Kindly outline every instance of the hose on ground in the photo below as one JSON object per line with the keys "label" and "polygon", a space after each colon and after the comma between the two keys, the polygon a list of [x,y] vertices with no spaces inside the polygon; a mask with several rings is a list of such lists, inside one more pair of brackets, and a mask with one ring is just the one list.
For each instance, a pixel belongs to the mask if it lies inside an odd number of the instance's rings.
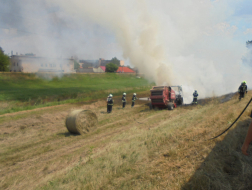
{"label": "hose on ground", "polygon": [[251,102],[252,101],[252,97],[246,106],[241,113],[233,123],[225,130],[220,134],[216,136],[209,139],[210,140],[212,140],[220,136],[230,129],[236,122],[244,112],[247,108]]}

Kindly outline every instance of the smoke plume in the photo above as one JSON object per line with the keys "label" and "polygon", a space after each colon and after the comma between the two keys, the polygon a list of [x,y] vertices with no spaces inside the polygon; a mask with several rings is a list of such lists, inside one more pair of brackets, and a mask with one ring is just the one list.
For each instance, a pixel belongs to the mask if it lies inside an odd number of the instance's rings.
{"label": "smoke plume", "polygon": [[[30,35],[21,35],[17,33],[15,37],[11,36],[11,40],[0,40],[1,44],[9,42],[11,47],[15,46],[15,39],[19,41],[34,40],[25,45],[26,50],[36,50],[40,54],[60,56],[68,56],[75,55],[82,59],[96,59],[100,57],[111,58],[116,55],[119,59],[124,59],[133,66],[137,67],[150,81],[154,81],[158,85],[182,85],[187,101],[191,102],[193,90],[197,89],[200,98],[236,91],[241,81],[245,80],[249,81],[252,77],[249,73],[251,69],[249,65],[243,64],[241,59],[247,53],[245,42],[234,39],[238,27],[228,24],[227,20],[233,13],[233,9],[228,5],[231,1],[234,5],[234,0],[227,1],[193,0],[158,0],[154,1],[148,0],[105,0],[87,0],[83,1],[75,0],[68,1],[56,0],[36,1],[36,3],[30,0],[16,1],[20,10],[17,13],[22,15],[22,29],[10,25],[6,28],[16,28],[29,31]],[[39,22],[32,22],[30,18],[39,19]],[[5,27],[10,23],[6,20]],[[17,9],[17,5],[13,8]]]}

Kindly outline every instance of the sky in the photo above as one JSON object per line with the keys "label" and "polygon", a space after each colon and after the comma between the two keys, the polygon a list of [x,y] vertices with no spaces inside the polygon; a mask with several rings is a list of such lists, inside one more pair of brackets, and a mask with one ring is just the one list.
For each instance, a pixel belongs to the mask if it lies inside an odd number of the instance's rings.
{"label": "sky", "polygon": [[69,1],[63,0],[0,0],[0,45],[6,54],[15,53],[33,53],[38,56],[49,57],[62,57],[67,58],[74,56],[80,59],[97,59],[102,58],[109,59],[116,57],[132,67],[138,67],[148,80],[153,81],[158,85],[182,85],[189,103],[194,90],[197,89],[200,97],[209,97],[236,91],[242,80],[251,81],[251,64],[241,61],[251,56],[251,51],[246,46],[246,41],[252,40],[252,3],[248,0],[145,0],[83,0],[73,0]]}
{"label": "sky", "polygon": [[113,34],[109,33],[106,28],[104,28],[97,24],[89,22],[88,20],[83,21],[83,20],[74,18],[70,15],[65,14],[58,5],[53,5],[51,6],[44,1],[40,0],[35,1],[29,0],[0,0],[0,46],[4,49],[6,54],[11,54],[11,50],[15,54],[35,53],[37,56],[56,57],[63,57],[78,56],[79,59],[94,59],[105,58],[110,59],[115,56],[119,57],[122,53],[117,50],[118,48]]}

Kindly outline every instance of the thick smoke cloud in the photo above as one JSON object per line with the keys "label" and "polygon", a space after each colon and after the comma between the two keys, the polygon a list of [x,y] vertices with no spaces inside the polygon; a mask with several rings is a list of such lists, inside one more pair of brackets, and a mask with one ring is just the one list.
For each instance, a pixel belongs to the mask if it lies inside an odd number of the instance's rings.
{"label": "thick smoke cloud", "polygon": [[72,56],[76,56],[82,59],[96,59],[100,57],[109,58],[115,57],[114,52],[118,54],[121,50],[115,42],[114,37],[110,34],[106,28],[103,28],[99,25],[87,19],[76,18],[63,10],[57,5],[48,4],[43,0],[39,0],[35,1],[31,0],[9,0],[7,1],[0,1],[0,14],[1,18],[0,23],[0,46],[2,46],[6,53],[10,53],[13,49],[15,55],[16,52],[25,54],[32,52],[39,56],[48,57],[57,57],[69,58]]}
{"label": "thick smoke cloud", "polygon": [[[208,0],[158,0],[154,1],[148,0],[105,0],[87,0],[83,1],[75,0],[70,1],[54,0],[39,1],[23,0],[17,2],[14,8],[17,9],[17,4],[20,9],[17,13],[21,15],[23,26],[31,34],[22,36],[18,31],[15,37],[11,36],[11,40],[2,39],[0,43],[9,44],[8,49],[15,47],[16,41],[22,42],[27,41],[23,48],[30,51],[35,50],[40,54],[55,56],[68,56],[75,55],[84,59],[96,59],[100,57],[110,58],[116,56],[127,61],[132,65],[137,67],[150,81],[155,81],[157,85],[182,85],[189,103],[192,99],[192,93],[196,88],[201,98],[236,91],[241,81],[251,79],[250,66],[242,63],[242,59],[247,51],[244,41],[235,40],[235,35],[238,27],[230,25],[227,21],[233,13],[235,5],[235,0],[212,1]],[[9,23],[8,19],[3,23]],[[229,4],[234,5],[230,8]]]}
{"label": "thick smoke cloud", "polygon": [[84,2],[73,0],[71,4],[58,1],[53,1],[62,7],[67,12],[81,18],[87,18],[100,25],[111,30],[115,35],[118,42],[123,49],[124,57],[129,59],[132,64],[136,66],[152,80],[153,80],[159,85],[166,83],[171,85],[182,84],[186,90],[186,96],[191,95],[194,89],[197,89],[202,97],[218,95],[232,91],[236,91],[237,87],[243,79],[249,80],[252,77],[246,72],[241,63],[241,58],[246,49],[245,42],[238,42],[232,39],[237,28],[225,22],[226,18],[233,14],[228,8],[227,1],[218,2],[194,0],[186,1],[179,0],[175,1],[170,0],[166,1],[162,0],[156,1],[118,1],[114,0],[104,1],[92,1],[87,0]]}

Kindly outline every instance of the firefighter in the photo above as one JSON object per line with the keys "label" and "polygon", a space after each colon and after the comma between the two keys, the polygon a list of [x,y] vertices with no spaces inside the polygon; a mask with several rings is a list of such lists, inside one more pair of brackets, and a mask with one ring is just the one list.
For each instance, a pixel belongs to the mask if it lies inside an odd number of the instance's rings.
{"label": "firefighter", "polygon": [[193,94],[193,104],[197,104],[197,100],[198,94],[196,89],[195,92]]}
{"label": "firefighter", "polygon": [[123,93],[122,100],[122,108],[125,108],[126,102],[126,93]]}
{"label": "firefighter", "polygon": [[110,95],[108,95],[107,98],[107,113],[109,113],[109,107],[108,102]]}
{"label": "firefighter", "polygon": [[239,98],[240,101],[242,97],[243,99],[244,97],[245,91],[247,94],[247,88],[246,81],[243,81],[240,86],[239,85],[238,91],[240,95]]}
{"label": "firefighter", "polygon": [[132,102],[131,108],[132,107],[134,107],[135,102],[136,98],[137,100],[136,93],[133,93]]}
{"label": "firefighter", "polygon": [[168,96],[170,102],[171,100],[171,87],[169,85],[168,90],[169,88]]}
{"label": "firefighter", "polygon": [[111,94],[110,94],[107,100],[107,112],[110,113],[112,112],[113,102],[114,104],[113,98],[112,100],[113,95]]}

